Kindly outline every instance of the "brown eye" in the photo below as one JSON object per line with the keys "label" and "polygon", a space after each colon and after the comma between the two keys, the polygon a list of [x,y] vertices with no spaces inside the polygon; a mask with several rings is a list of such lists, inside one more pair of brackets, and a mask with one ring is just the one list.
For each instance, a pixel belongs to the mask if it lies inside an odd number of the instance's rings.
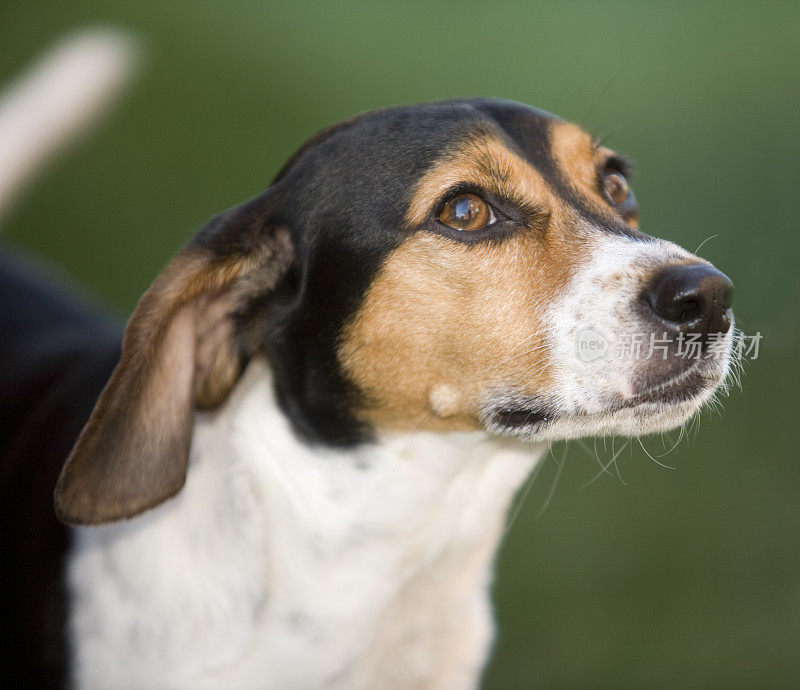
{"label": "brown eye", "polygon": [[496,220],[490,206],[481,198],[473,194],[462,194],[448,200],[439,216],[440,222],[452,228],[467,231],[473,231],[482,229]]}
{"label": "brown eye", "polygon": [[606,174],[603,179],[605,192],[610,200],[617,205],[623,205],[629,197],[629,188],[627,180],[624,175],[619,172],[613,171]]}

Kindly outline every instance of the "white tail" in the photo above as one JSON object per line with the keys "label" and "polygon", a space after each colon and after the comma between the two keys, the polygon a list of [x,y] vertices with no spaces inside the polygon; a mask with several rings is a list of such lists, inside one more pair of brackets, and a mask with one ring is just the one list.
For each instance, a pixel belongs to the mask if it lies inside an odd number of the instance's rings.
{"label": "white tail", "polygon": [[0,97],[0,218],[6,213],[12,201],[42,163],[99,116],[111,99],[132,76],[135,70],[138,51],[134,41],[128,34],[112,29],[94,29],[70,35],[57,44],[8,87]]}

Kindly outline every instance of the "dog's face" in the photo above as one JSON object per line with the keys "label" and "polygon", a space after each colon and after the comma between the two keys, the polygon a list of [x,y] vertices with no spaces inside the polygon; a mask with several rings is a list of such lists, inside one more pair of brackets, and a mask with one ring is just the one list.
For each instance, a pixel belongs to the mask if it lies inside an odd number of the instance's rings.
{"label": "dog's face", "polygon": [[263,354],[271,361],[279,404],[302,437],[313,443],[356,445],[388,431],[425,427],[442,431],[485,428],[492,433],[547,439],[607,433],[641,434],[682,424],[713,392],[727,373],[731,347],[730,281],[716,269],[673,244],[646,236],[637,230],[638,208],[627,181],[628,163],[575,126],[528,106],[502,101],[478,100],[383,110],[356,117],[314,137],[288,162],[266,193],[214,219],[172,263],[143,298],[128,327],[122,360],[63,472],[56,501],[62,518],[75,522],[96,522],[134,514],[175,493],[182,485],[194,409],[219,406],[249,358]]}

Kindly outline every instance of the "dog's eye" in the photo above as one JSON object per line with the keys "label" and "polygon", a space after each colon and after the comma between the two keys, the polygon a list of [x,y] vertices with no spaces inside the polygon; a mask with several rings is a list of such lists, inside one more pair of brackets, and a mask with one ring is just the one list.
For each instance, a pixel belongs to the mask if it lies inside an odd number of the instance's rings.
{"label": "dog's eye", "polygon": [[474,231],[479,230],[495,222],[496,218],[490,206],[481,198],[473,194],[465,193],[454,197],[447,201],[438,218],[445,225],[454,229],[466,231]]}
{"label": "dog's eye", "polygon": [[606,173],[603,179],[604,189],[609,199],[616,205],[623,205],[628,199],[630,192],[628,182],[626,178],[622,173],[613,170]]}

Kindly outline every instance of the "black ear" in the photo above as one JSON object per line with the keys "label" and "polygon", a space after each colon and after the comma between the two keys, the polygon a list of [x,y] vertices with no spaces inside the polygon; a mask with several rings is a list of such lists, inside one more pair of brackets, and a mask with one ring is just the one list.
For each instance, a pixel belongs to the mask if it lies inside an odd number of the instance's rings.
{"label": "black ear", "polygon": [[185,481],[195,408],[215,408],[223,402],[239,377],[243,359],[249,356],[235,331],[234,314],[254,284],[262,291],[272,289],[292,262],[293,250],[288,229],[267,224],[261,202],[257,199],[216,217],[161,273],[141,299],[127,325],[120,360],[64,466],[55,491],[55,507],[58,518],[68,524],[94,524],[132,517],[178,493]]}

